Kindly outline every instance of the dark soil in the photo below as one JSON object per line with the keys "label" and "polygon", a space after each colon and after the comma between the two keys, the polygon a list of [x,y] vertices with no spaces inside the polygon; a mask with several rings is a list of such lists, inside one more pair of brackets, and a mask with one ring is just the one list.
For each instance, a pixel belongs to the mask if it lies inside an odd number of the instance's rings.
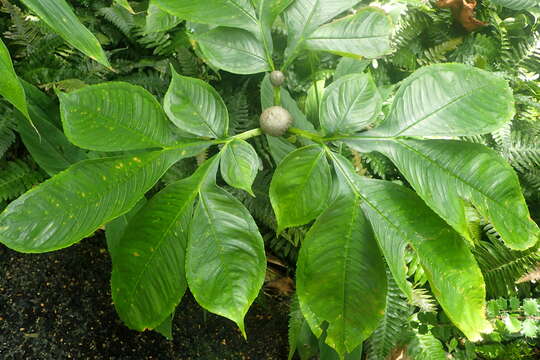
{"label": "dark soil", "polygon": [[130,330],[121,323],[111,302],[109,282],[111,264],[103,239],[98,237],[86,240],[70,248],[52,253],[35,255],[15,253],[0,244],[0,359],[119,359],[199,359],[212,360],[243,359],[266,360],[287,358],[287,326],[286,303],[264,296],[253,305],[246,318],[246,323],[249,341],[244,340],[234,324],[228,320],[203,311],[187,293],[177,310],[173,326],[174,340],[169,341],[155,332],[140,333]]}

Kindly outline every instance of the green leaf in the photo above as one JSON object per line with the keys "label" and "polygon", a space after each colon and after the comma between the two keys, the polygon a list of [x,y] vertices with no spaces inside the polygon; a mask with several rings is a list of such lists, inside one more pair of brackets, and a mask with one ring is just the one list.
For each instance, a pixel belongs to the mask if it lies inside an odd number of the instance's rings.
{"label": "green leaf", "polygon": [[154,329],[156,331],[162,335],[168,340],[173,340],[172,329],[173,322],[174,318],[174,312],[168,316],[163,322]]}
{"label": "green leaf", "polygon": [[106,224],[105,232],[108,251],[110,256],[114,264],[114,259],[118,251],[118,246],[123,237],[130,220],[134,217],[141,208],[143,208],[147,201],[147,200],[144,196],[129,212],[121,216]]}
{"label": "green leaf", "polygon": [[265,44],[265,48],[272,49],[273,45],[272,40],[272,27],[274,23],[277,18],[294,0],[254,0],[256,7],[257,14],[258,20]]}
{"label": "green leaf", "polygon": [[154,1],[151,1],[148,8],[147,12],[145,29],[145,33],[150,34],[148,33],[162,32],[167,31],[177,26],[182,20],[179,18],[171,15],[154,4]]}
{"label": "green leaf", "polygon": [[375,329],[384,312],[386,295],[386,281],[384,264],[379,252],[372,230],[360,207],[360,198],[349,191],[338,196],[319,217],[307,234],[300,251],[297,267],[297,293],[301,303],[307,303],[311,310],[321,319],[329,323],[326,342],[342,356],[355,350]]}
{"label": "green leaf", "polygon": [[388,156],[427,204],[461,234],[469,239],[473,239],[466,212],[470,203],[488,221],[501,236],[506,245],[512,249],[523,250],[536,244],[540,236],[540,229],[531,219],[516,175],[513,170],[498,154],[482,145],[457,141],[439,140],[411,140],[377,141],[377,150]]}
{"label": "green leaf", "polygon": [[305,225],[321,214],[326,207],[330,193],[331,183],[331,175],[329,165],[323,148],[318,145],[311,145],[297,150],[287,155],[279,165],[275,172],[270,185],[270,198],[276,217],[278,225],[278,233],[289,227]]}
{"label": "green leaf", "polygon": [[172,68],[172,80],[164,99],[164,108],[166,113],[169,118],[178,128],[189,133],[200,136],[214,138],[221,138],[227,135],[229,119],[229,115],[225,104],[223,100],[216,90],[204,81],[198,79],[182,76],[177,73]]}
{"label": "green leaf", "polygon": [[386,305],[383,317],[375,330],[369,340],[367,348],[368,359],[387,359],[391,352],[396,348],[408,325],[408,319],[411,312],[410,307],[398,286],[392,276],[391,272],[387,269],[387,279],[388,287],[386,301]]}
{"label": "green leaf", "polygon": [[113,269],[111,283],[112,294],[115,306],[121,318],[128,327],[140,331],[155,328],[171,314],[180,301],[187,287],[184,263],[189,224],[191,218],[193,206],[202,185],[209,173],[215,173],[218,163],[215,158],[204,163],[191,177],[171,184],[154,196],[133,218],[129,223],[113,257]]}
{"label": "green leaf", "polygon": [[319,115],[321,103],[325,90],[326,79],[322,79],[314,82],[310,87],[307,92],[307,96],[305,101],[304,110],[305,108],[306,117],[310,123],[319,128],[320,126],[320,120]]}
{"label": "green leaf", "polygon": [[525,315],[530,316],[535,316],[539,315],[540,311],[539,305],[537,299],[525,299],[523,303],[523,310]]}
{"label": "green leaf", "polygon": [[0,38],[0,96],[2,96],[19,110],[27,119],[31,121],[30,115],[28,110],[25,93],[24,89],[15,72],[9,52],[3,41]]}
{"label": "green leaf", "polygon": [[409,244],[416,252],[435,296],[450,319],[468,338],[476,340],[481,338],[480,333],[491,330],[491,325],[485,318],[485,285],[480,270],[465,241],[449,226],[429,209],[414,192],[391,182],[369,179],[356,175],[343,158],[332,155],[338,172],[363,199],[362,208],[370,221],[379,244],[397,283],[408,297],[411,292],[410,286],[406,282],[403,255],[403,241]]}
{"label": "green leaf", "polygon": [[372,60],[366,59],[361,59],[363,60],[347,57],[342,57],[337,66],[335,71],[334,78],[336,80],[347,75],[363,73],[366,68],[371,64]]}
{"label": "green leaf", "polygon": [[127,0],[114,0],[115,3],[129,11],[131,14],[135,14],[135,12]]}
{"label": "green leaf", "polygon": [[537,0],[491,0],[492,3],[495,4],[506,7],[513,10],[520,10],[531,9],[540,5],[539,1]]}
{"label": "green leaf", "polygon": [[60,126],[60,122],[58,106],[53,100],[29,83],[23,82],[28,102],[28,107],[30,115],[33,120],[33,125],[22,115],[17,116],[18,123],[17,129],[26,148],[40,167],[52,176],[74,164],[87,158],[86,152],[70,143],[64,134],[56,125]]}
{"label": "green leaf", "polygon": [[191,21],[197,23],[216,25],[245,29],[256,32],[258,29],[258,24],[255,12],[250,0],[208,0],[204,1],[182,0],[152,0],[154,4],[173,15],[185,20]]}
{"label": "green leaf", "polygon": [[88,86],[69,93],[59,93],[61,115],[65,134],[72,143],[83,148],[100,151],[121,151],[162,147],[174,142],[173,134],[169,122],[158,101],[144,88],[126,83],[116,82],[108,82],[103,84]]}
{"label": "green leaf", "polygon": [[[180,149],[173,151],[156,151],[134,156],[124,156],[82,161],[41,184],[11,203],[0,216],[1,243],[19,252],[40,253],[61,249],[69,246],[90,235],[101,226],[129,211],[158,180],[173,163],[182,157]],[[196,150],[200,152],[201,145],[184,149],[185,154]]]}
{"label": "green leaf", "polygon": [[521,331],[522,327],[522,322],[518,319],[516,315],[506,315],[506,316],[503,321],[506,328],[510,333],[516,333]]}
{"label": "green leaf", "polygon": [[292,360],[293,356],[297,351],[301,360],[308,360],[317,355],[319,350],[317,341],[302,313],[296,293],[291,302],[289,317],[289,328],[288,332],[289,350],[288,360]]}
{"label": "green leaf", "polygon": [[199,202],[195,210],[190,227],[186,261],[186,271],[189,287],[198,303],[210,312],[226,317],[237,323],[245,338],[244,318],[251,304],[257,296],[264,282],[266,262],[263,240],[255,222],[246,208],[235,198],[224,190],[214,185],[210,185],[199,193]]}
{"label": "green leaf", "polygon": [[529,338],[535,338],[538,332],[538,327],[537,320],[531,319],[525,319],[523,323],[522,324],[522,331],[525,336]]}
{"label": "green leaf", "polygon": [[441,342],[430,333],[424,334],[420,334],[416,333],[415,336],[409,345],[407,351],[407,355],[411,356],[412,359],[419,360],[447,360],[448,358],[446,353]]}
{"label": "green leaf", "polygon": [[331,1],[317,0],[295,0],[287,9],[284,13],[285,22],[288,30],[288,44],[285,55],[287,59],[286,63],[290,63],[298,55],[301,50],[305,40],[321,25],[327,22],[360,2],[359,0],[335,0]]}
{"label": "green leaf", "polygon": [[192,34],[191,38],[196,41],[200,49],[204,56],[204,60],[214,67],[236,74],[253,74],[271,70],[267,60],[264,47],[257,37],[248,31],[241,29],[222,27],[218,27],[206,32]]}
{"label": "green leaf", "polygon": [[406,79],[397,92],[390,113],[383,123],[371,133],[386,136],[468,136],[488,133],[498,129],[512,118],[514,114],[514,105],[512,92],[508,85],[507,81],[488,72],[471,66],[460,64],[438,64],[425,67],[418,70]]}
{"label": "green leaf", "polygon": [[393,28],[391,20],[383,10],[375,8],[364,8],[355,14],[324,25],[309,35],[305,41],[305,45],[308,50],[331,52],[343,56],[359,58],[359,57],[374,58],[380,57],[389,53],[391,49],[390,38]]}
{"label": "green leaf", "polygon": [[325,91],[322,99],[320,111],[320,119],[321,127],[326,135],[345,134],[354,133],[364,129],[373,122],[376,116],[380,113],[382,106],[382,99],[373,80],[369,74],[353,74],[341,78],[328,87]]}
{"label": "green leaf", "polygon": [[251,187],[259,170],[259,158],[255,150],[250,144],[243,140],[236,139],[226,144],[222,151],[221,160],[221,173],[224,179],[229,185],[246,191],[254,196]]}
{"label": "green leaf", "polygon": [[111,66],[108,61],[106,55],[97,39],[79,20],[68,3],[64,0],[22,0],[23,3],[35,13],[49,26],[65,40],[71,45],[93,59],[105,66],[111,69]]}

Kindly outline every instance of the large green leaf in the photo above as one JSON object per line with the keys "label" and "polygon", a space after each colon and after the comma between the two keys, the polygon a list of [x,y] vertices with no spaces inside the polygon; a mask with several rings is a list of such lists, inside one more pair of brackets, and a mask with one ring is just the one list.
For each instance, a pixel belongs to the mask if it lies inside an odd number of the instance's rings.
{"label": "large green leaf", "polygon": [[254,148],[244,140],[236,139],[225,145],[222,151],[221,162],[221,173],[224,179],[229,185],[246,191],[254,196],[251,187],[258,172],[260,162],[257,154]]}
{"label": "large green leaf", "polygon": [[514,106],[512,92],[508,85],[507,81],[486,71],[463,64],[438,64],[422,68],[406,79],[398,91],[387,119],[371,133],[386,136],[464,136],[489,133],[499,128],[511,119],[514,114]]}
{"label": "large green leaf", "polygon": [[386,290],[385,268],[371,228],[360,207],[360,197],[349,191],[338,196],[319,217],[308,233],[302,245],[298,260],[296,277],[298,297],[301,303],[307,303],[313,312],[321,319],[329,323],[326,342],[342,356],[355,350],[372,332],[376,328],[385,308]]}
{"label": "large green leaf", "polygon": [[123,237],[130,220],[136,215],[139,210],[141,210],[147,202],[147,200],[144,196],[130,211],[121,216],[106,224],[105,231],[107,246],[108,251],[113,263],[115,262],[114,258],[118,252],[118,247]]}
{"label": "large green leaf", "polygon": [[60,126],[60,122],[58,106],[53,100],[38,89],[29,83],[23,82],[27,98],[30,115],[33,121],[33,125],[22,115],[18,116],[18,120],[17,129],[26,148],[30,153],[37,164],[51,176],[65,169],[74,164],[87,158],[86,152],[70,143],[64,134],[56,125]]}
{"label": "large green leaf", "polygon": [[333,135],[337,133],[346,134],[354,133],[364,129],[369,125],[380,112],[382,107],[382,99],[373,80],[369,74],[353,74],[341,78],[336,81],[325,90],[320,107],[320,119],[321,127],[324,131],[326,135]]}
{"label": "large green leaf", "polygon": [[506,7],[510,9],[517,10],[532,9],[530,8],[538,7],[540,4],[539,0],[491,0],[492,3]]}
{"label": "large green leaf", "polygon": [[515,172],[498,154],[482,145],[457,141],[439,140],[403,140],[381,141],[371,142],[377,150],[388,156],[427,204],[461,234],[469,239],[473,239],[467,216],[467,207],[472,206],[494,227],[508,247],[518,250],[524,250],[536,244],[540,236],[540,229],[531,219]]}
{"label": "large green leaf", "polygon": [[210,312],[226,317],[236,322],[245,337],[244,318],[251,304],[257,296],[264,282],[266,263],[263,240],[255,222],[246,208],[235,198],[224,190],[214,185],[209,185],[200,192],[199,201],[194,213],[189,232],[189,236],[186,263],[186,271],[189,287],[198,303]]}
{"label": "large green leaf", "polygon": [[207,0],[203,1],[183,0],[152,0],[154,4],[173,15],[182,19],[198,23],[240,28],[254,31],[258,31],[258,24],[255,12],[250,0]]}
{"label": "large green leaf", "polygon": [[277,168],[272,179],[270,187],[270,198],[278,224],[278,233],[289,227],[300,226],[308,223],[320,215],[327,206],[331,185],[331,175],[329,165],[323,148],[318,145],[311,145],[297,150],[287,155]]}
{"label": "large green leaf", "polygon": [[366,68],[373,62],[369,59],[358,59],[346,57],[342,57],[336,68],[334,75],[334,79],[338,79],[346,75],[363,73]]}
{"label": "large green leaf", "polygon": [[68,3],[64,0],[22,0],[22,2],[34,12],[49,26],[71,45],[98,62],[107,67],[111,67],[103,50],[99,42],[96,38],[79,20]]}
{"label": "large green leaf", "polygon": [[0,216],[0,242],[17,251],[31,253],[38,253],[56,250],[67,247],[90,235],[102,225],[129,211],[158,180],[173,163],[183,156],[192,156],[201,151],[204,146],[199,144],[181,150],[167,151],[156,151],[134,156],[125,156],[81,161],[38,186],[11,203]]}
{"label": "large green leaf", "polygon": [[220,138],[227,136],[229,117],[225,103],[217,91],[204,81],[198,79],[182,76],[176,73],[173,68],[171,83],[164,99],[164,109],[169,118],[176,126],[182,130],[195,135],[213,138]]}
{"label": "large green leaf", "polygon": [[111,282],[112,294],[115,306],[121,318],[130,328],[141,331],[154,328],[164,321],[179,303],[187,287],[185,276],[185,253],[189,223],[191,219],[193,205],[199,193],[200,188],[209,173],[215,173],[218,162],[214,159],[205,162],[191,177],[171,184],[154,196],[133,218],[129,223],[113,257],[113,269]]}
{"label": "large green leaf", "polygon": [[256,10],[264,47],[267,52],[267,56],[271,56],[273,48],[272,27],[277,17],[295,0],[253,0]]}
{"label": "large green leaf", "polygon": [[157,6],[151,1],[148,8],[147,12],[145,30],[146,33],[152,33],[166,31],[171,29],[177,26],[182,20],[175,16],[171,15]]}
{"label": "large green leaf", "polygon": [[401,242],[406,241],[417,253],[435,296],[448,316],[461,331],[471,340],[480,340],[480,334],[491,330],[491,325],[485,318],[485,286],[481,272],[465,241],[449,226],[429,209],[415,193],[402,186],[390,182],[370,179],[357,175],[347,164],[347,160],[334,155],[334,162],[340,174],[363,199],[362,208],[372,224],[374,232],[396,282],[405,293],[410,293],[410,288],[406,284],[405,273],[394,263],[401,260],[395,255],[401,251]]}
{"label": "large green leaf", "polygon": [[295,57],[299,52],[303,45],[305,40],[321,25],[327,22],[360,2],[359,0],[335,0],[331,1],[323,0],[295,0],[287,9],[284,13],[285,20],[288,30],[288,46],[286,50],[286,56],[289,60]]}
{"label": "large green leaf", "polygon": [[9,52],[2,40],[0,38],[0,96],[2,96],[12,104],[28,119],[30,119],[30,117],[27,105],[24,89],[15,72]]}
{"label": "large green leaf", "polygon": [[326,51],[338,54],[342,56],[357,57],[376,58],[387,54],[391,51],[390,37],[392,30],[392,23],[390,17],[382,10],[374,8],[364,8],[353,15],[328,24],[321,27],[309,35],[305,41],[306,49],[313,50]]}
{"label": "large green leaf", "polygon": [[71,142],[83,148],[100,151],[120,151],[162,147],[174,142],[173,133],[170,128],[170,124],[158,101],[144,88],[126,83],[116,82],[110,82],[97,85],[88,86],[69,93],[59,93],[61,115],[65,134]]}
{"label": "large green leaf", "polygon": [[196,41],[207,62],[214,67],[233,73],[240,74],[253,74],[268,71],[270,67],[264,47],[260,40],[251,32],[241,29],[222,27],[218,27],[206,32],[191,34],[192,39]]}

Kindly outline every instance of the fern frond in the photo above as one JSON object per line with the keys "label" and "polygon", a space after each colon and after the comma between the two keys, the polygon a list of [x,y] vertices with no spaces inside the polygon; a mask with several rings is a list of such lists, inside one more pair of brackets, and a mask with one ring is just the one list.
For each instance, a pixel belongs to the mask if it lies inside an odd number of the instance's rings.
{"label": "fern frond", "polygon": [[237,134],[248,130],[254,127],[255,123],[249,115],[249,105],[246,93],[248,82],[245,82],[239,91],[235,91],[234,95],[226,97],[225,100],[227,107],[229,111],[229,134]]}
{"label": "fern frond", "polygon": [[127,38],[132,38],[134,32],[136,28],[136,26],[133,15],[129,13],[126,9],[118,6],[113,6],[111,7],[106,7],[98,9],[97,14],[103,17],[121,31]]}
{"label": "fern frond", "polygon": [[1,167],[0,174],[0,200],[11,200],[19,196],[44,179],[44,174],[37,170],[32,169],[26,162],[19,160],[4,162]]}
{"label": "fern frond", "polygon": [[503,154],[514,168],[521,172],[525,172],[536,168],[540,166],[540,136],[532,136],[524,132],[516,132],[512,134],[512,141],[504,147]]}
{"label": "fern frond", "polygon": [[14,122],[12,117],[7,115],[8,114],[4,114],[0,118],[0,158],[2,158],[7,150],[13,143],[15,140],[15,135],[13,131],[13,126]]}
{"label": "fern frond", "polygon": [[199,59],[188,49],[181,47],[176,50],[176,57],[179,63],[181,70],[182,75],[193,77],[199,77],[201,72],[200,70],[201,64]]}
{"label": "fern frond", "polygon": [[411,313],[411,309],[388,269],[387,270],[387,281],[388,287],[386,299],[386,306],[383,317],[378,326],[371,336],[368,341],[367,349],[368,359],[385,359],[396,346],[400,345],[400,337],[408,325],[408,317]]}
{"label": "fern frond", "polygon": [[412,359],[419,360],[448,360],[447,355],[445,351],[441,342],[430,333],[422,334],[416,333],[413,339],[410,343],[408,347],[408,354]]}
{"label": "fern frond", "polygon": [[516,294],[516,287],[515,282],[526,273],[533,269],[540,259],[540,255],[537,248],[533,248],[525,251],[513,251],[504,246],[496,237],[496,235],[491,236],[495,238],[490,242],[481,242],[479,246],[475,247],[473,251],[484,277],[486,284],[486,288],[488,297],[493,298],[510,296]]}

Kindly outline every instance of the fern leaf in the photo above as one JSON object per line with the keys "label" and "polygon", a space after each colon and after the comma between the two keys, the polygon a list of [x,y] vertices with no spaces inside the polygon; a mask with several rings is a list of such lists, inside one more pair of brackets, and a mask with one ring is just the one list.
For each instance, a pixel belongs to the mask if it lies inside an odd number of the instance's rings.
{"label": "fern leaf", "polygon": [[15,140],[15,135],[12,130],[14,122],[12,117],[7,115],[8,114],[4,114],[0,119],[0,158],[2,158],[7,150],[13,143]]}
{"label": "fern leaf", "polygon": [[417,333],[409,345],[408,350],[408,354],[412,359],[419,360],[448,360],[447,355],[445,351],[441,342],[430,333],[425,334],[421,334]]}
{"label": "fern leaf", "polygon": [[525,274],[532,270],[540,259],[540,255],[537,247],[524,251],[514,251],[507,248],[498,240],[494,234],[490,234],[493,238],[491,242],[482,242],[473,251],[485,279],[488,298],[506,297],[516,295],[516,286],[515,282]]}
{"label": "fern leaf", "polygon": [[408,317],[410,314],[410,307],[387,268],[388,289],[384,316],[376,329],[369,339],[368,344],[367,351],[369,359],[385,359],[396,346],[400,345],[400,337],[404,330],[408,325]]}
{"label": "fern leaf", "polygon": [[0,200],[10,200],[19,196],[40,182],[44,177],[41,172],[33,169],[25,162],[21,160],[14,160],[16,161],[5,162],[0,171]]}

